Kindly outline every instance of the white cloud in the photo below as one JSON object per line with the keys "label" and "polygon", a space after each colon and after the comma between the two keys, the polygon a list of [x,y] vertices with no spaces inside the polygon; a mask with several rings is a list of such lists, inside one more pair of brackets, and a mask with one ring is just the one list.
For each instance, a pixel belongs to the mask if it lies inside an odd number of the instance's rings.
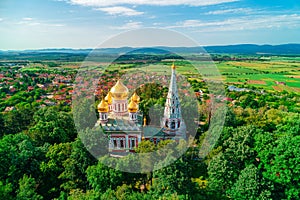
{"label": "white cloud", "polygon": [[4,20],[3,18],[0,18],[0,22]]}
{"label": "white cloud", "polygon": [[60,27],[64,27],[66,25],[64,24],[42,24],[48,26]]}
{"label": "white cloud", "polygon": [[40,22],[38,22],[34,19],[30,17],[25,17],[21,19],[17,24],[21,25],[25,25],[32,26],[40,25]]}
{"label": "white cloud", "polygon": [[192,28],[194,29],[199,28],[195,31],[203,32],[224,31],[250,30],[260,29],[281,28],[283,27],[286,28],[300,27],[300,15],[294,14],[289,15],[266,16],[258,16],[254,17],[252,16],[248,17],[234,18],[225,20],[217,21],[209,21],[191,20],[187,20],[180,22],[173,26],[169,26],[168,28]]}
{"label": "white cloud", "polygon": [[32,21],[34,19],[29,17],[25,17],[21,19],[24,21]]}
{"label": "white cloud", "polygon": [[234,14],[239,13],[244,14],[248,14],[252,12],[252,9],[248,8],[237,8],[233,9],[228,9],[220,10],[210,11],[204,14],[209,15],[215,15],[230,14]]}
{"label": "white cloud", "polygon": [[22,18],[19,22],[15,23],[18,25],[33,26],[37,26],[52,27],[60,27],[65,26],[64,24],[48,23],[36,20],[37,19],[31,18]]}
{"label": "white cloud", "polygon": [[142,15],[143,13],[144,12],[140,12],[130,8],[119,6],[116,6],[112,7],[107,7],[97,8],[94,10],[99,10],[105,12],[110,15],[116,15],[129,16],[133,16]]}
{"label": "white cloud", "polygon": [[137,22],[131,21],[126,23],[122,26],[116,27],[117,26],[111,27],[112,29],[123,30],[128,30],[137,29],[142,27],[142,22]]}
{"label": "white cloud", "polygon": [[24,25],[33,26],[39,25],[42,23],[29,21],[23,20],[20,21],[16,24],[20,25]]}
{"label": "white cloud", "polygon": [[179,5],[198,6],[202,6],[215,5],[224,3],[235,2],[240,0],[68,0],[67,2],[71,3],[72,4],[85,6],[100,7],[114,6],[121,5],[143,5],[162,6],[175,6]]}
{"label": "white cloud", "polygon": [[97,10],[99,10],[111,15],[128,16],[134,16],[141,15],[144,13],[134,9],[126,7],[123,6],[126,5],[130,5],[134,8],[141,5],[156,6],[178,6],[182,5],[191,6],[204,6],[220,4],[241,1],[239,0],[55,0],[58,1],[65,1],[69,3],[74,5],[87,6],[95,8]]}

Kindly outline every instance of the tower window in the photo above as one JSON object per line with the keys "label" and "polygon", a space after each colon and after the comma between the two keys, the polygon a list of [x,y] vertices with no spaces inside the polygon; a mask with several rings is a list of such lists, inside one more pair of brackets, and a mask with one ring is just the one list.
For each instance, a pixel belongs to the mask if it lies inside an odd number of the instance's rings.
{"label": "tower window", "polygon": [[173,122],[175,121],[171,122],[171,129],[175,129],[175,122]]}

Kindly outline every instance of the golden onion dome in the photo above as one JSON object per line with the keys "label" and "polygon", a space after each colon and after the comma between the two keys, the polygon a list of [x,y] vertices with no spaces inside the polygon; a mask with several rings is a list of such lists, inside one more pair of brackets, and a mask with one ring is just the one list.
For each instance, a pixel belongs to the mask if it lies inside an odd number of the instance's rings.
{"label": "golden onion dome", "polygon": [[110,91],[112,95],[113,98],[117,100],[122,100],[127,99],[128,95],[128,89],[119,79],[116,84],[112,87]]}
{"label": "golden onion dome", "polygon": [[135,91],[131,98],[131,100],[135,102],[135,103],[139,103],[140,99],[140,98],[136,93]]}
{"label": "golden onion dome", "polygon": [[172,68],[172,69],[176,69],[176,67],[173,61]]}
{"label": "golden onion dome", "polygon": [[128,105],[128,111],[132,113],[133,112],[137,112],[138,108],[138,104],[133,101],[131,101]]}
{"label": "golden onion dome", "polygon": [[98,105],[98,111],[102,113],[107,113],[109,110],[108,103],[106,103],[103,99]]}
{"label": "golden onion dome", "polygon": [[110,105],[112,104],[112,100],[113,101],[111,92],[108,92],[108,93],[105,98],[104,100]]}

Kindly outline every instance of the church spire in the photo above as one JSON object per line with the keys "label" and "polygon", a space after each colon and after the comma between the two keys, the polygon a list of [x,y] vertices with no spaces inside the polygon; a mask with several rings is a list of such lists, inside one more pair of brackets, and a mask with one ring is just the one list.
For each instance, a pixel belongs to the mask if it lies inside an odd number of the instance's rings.
{"label": "church spire", "polygon": [[176,68],[174,62],[172,65],[172,71],[169,89],[165,105],[163,121],[163,127],[168,131],[172,132],[176,132],[180,127],[182,121],[181,110],[176,80]]}

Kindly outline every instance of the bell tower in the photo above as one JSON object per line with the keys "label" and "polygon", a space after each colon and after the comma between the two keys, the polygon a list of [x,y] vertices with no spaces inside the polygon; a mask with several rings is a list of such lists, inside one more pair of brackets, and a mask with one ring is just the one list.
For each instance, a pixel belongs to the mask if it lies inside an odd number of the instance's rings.
{"label": "bell tower", "polygon": [[171,79],[170,83],[164,110],[164,115],[162,121],[162,126],[167,134],[176,134],[176,133],[184,123],[182,117],[181,113],[181,109],[178,92],[176,82],[176,68],[173,62],[172,69]]}

